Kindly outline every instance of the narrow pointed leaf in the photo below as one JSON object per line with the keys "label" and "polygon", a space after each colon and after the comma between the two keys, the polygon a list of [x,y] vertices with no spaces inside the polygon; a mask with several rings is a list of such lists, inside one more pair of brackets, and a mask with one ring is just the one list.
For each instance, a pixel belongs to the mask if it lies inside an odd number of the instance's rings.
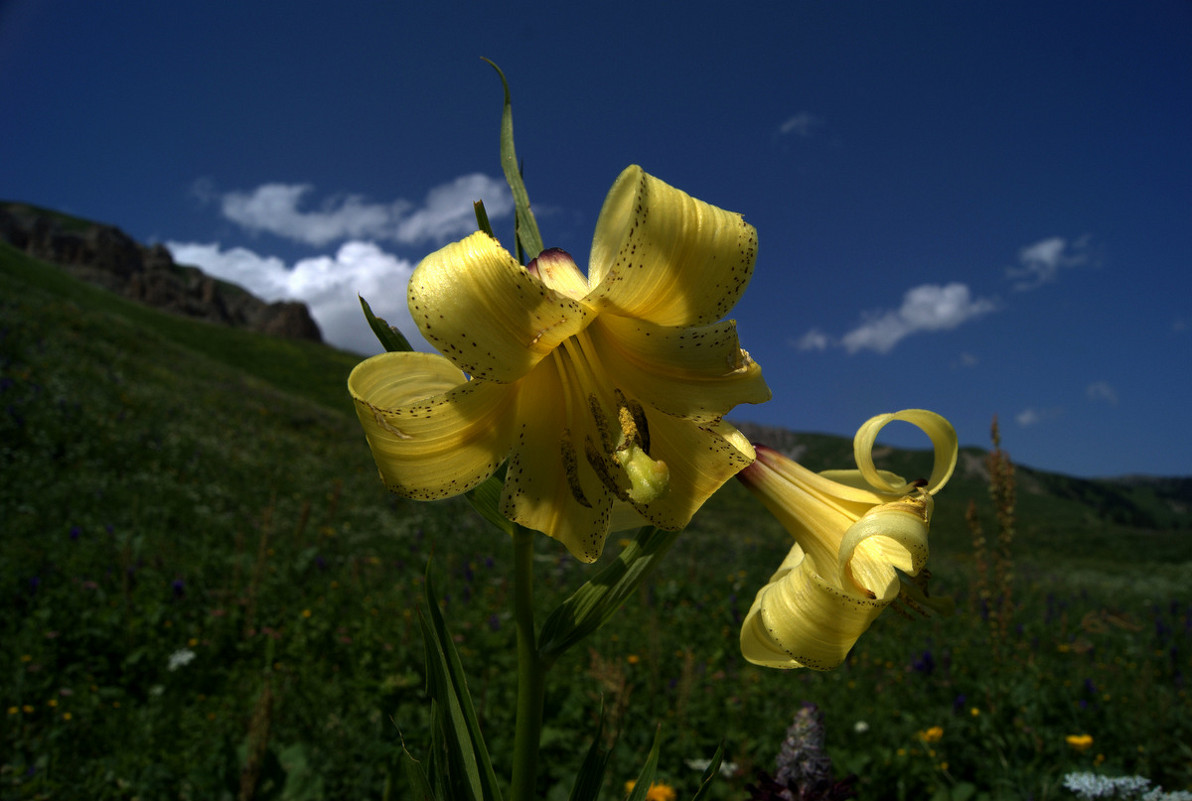
{"label": "narrow pointed leaf", "polygon": [[429,574],[426,583],[427,616],[419,616],[426,647],[428,690],[438,707],[437,722],[441,730],[444,760],[439,769],[451,772],[453,799],[461,789],[466,796],[477,801],[499,800],[501,795],[471,700],[462,666],[436,599]]}
{"label": "narrow pointed leaf", "polygon": [[601,716],[595,736],[577,775],[576,781],[569,797],[569,801],[596,801],[602,786],[607,763],[612,751],[605,751],[600,744],[603,733],[604,718],[602,709]]}
{"label": "narrow pointed leaf", "polygon": [[679,531],[667,531],[644,526],[614,561],[604,568],[555,609],[544,623],[540,638],[539,651],[548,664],[570,647],[590,635],[606,622],[652,571],[678,537]]}
{"label": "narrow pointed leaf", "polygon": [[401,760],[404,774],[414,801],[437,801],[432,789],[422,765],[406,749],[403,742]]}
{"label": "narrow pointed leaf", "polygon": [[511,102],[508,83],[501,69],[491,60],[485,59],[497,72],[502,82],[504,93],[504,102],[502,115],[500,139],[500,157],[503,171],[512,193],[515,205],[517,236],[527,259],[534,259],[544,249],[542,239],[530,203],[518,164],[514,146]]}
{"label": "narrow pointed leaf", "polygon": [[661,733],[661,726],[658,725],[651,750],[645,763],[635,782],[634,788],[625,801],[644,801],[655,776],[660,751]]}
{"label": "narrow pointed leaf", "polygon": [[693,797],[692,801],[703,801],[709,791],[713,780],[719,771],[723,758],[724,745],[722,740],[702,776],[700,786]]}
{"label": "narrow pointed leaf", "polygon": [[483,201],[478,200],[474,202],[474,211],[477,221],[478,229],[495,238]]}
{"label": "narrow pointed leaf", "polygon": [[362,296],[358,296],[366,319],[370,327],[387,352],[410,352],[413,348],[403,334],[395,327],[388,324],[386,320],[375,316],[366,300]]}

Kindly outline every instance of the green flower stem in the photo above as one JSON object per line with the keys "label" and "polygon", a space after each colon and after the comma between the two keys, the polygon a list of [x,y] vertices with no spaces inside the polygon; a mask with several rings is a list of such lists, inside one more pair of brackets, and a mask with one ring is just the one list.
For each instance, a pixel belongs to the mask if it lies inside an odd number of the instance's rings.
{"label": "green flower stem", "polygon": [[514,760],[512,775],[512,798],[516,801],[529,801],[536,798],[537,765],[542,724],[546,666],[537,649],[534,619],[533,596],[533,566],[534,532],[515,524],[513,534],[515,553],[514,601],[518,654],[518,692]]}

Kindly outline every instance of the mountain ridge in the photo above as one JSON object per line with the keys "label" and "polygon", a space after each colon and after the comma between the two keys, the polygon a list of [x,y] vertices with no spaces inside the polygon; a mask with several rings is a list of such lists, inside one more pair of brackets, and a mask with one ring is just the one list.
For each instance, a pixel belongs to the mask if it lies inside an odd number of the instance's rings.
{"label": "mountain ridge", "polygon": [[266,302],[238,285],[209,276],[197,267],[176,264],[169,250],[160,244],[142,245],[116,226],[86,220],[26,203],[0,201],[0,239],[33,258],[55,264],[75,277],[135,301],[179,315],[287,338],[323,342],[322,334],[305,303],[298,301]]}

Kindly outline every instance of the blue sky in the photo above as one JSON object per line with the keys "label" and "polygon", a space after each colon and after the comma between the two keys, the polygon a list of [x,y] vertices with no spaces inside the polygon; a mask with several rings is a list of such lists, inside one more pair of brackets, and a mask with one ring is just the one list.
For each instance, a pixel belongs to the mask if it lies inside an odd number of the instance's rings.
{"label": "blue sky", "polygon": [[[1078,475],[1192,474],[1192,277],[1192,5],[1186,2],[649,3],[611,4],[425,2],[62,2],[58,0],[10,0],[0,6],[0,195],[115,224],[143,242],[166,242],[177,256],[270,298],[299,297],[311,304],[328,340],[351,349],[372,347],[355,307],[356,291],[405,328],[404,281],[421,256],[472,230],[471,200],[484,197],[499,236],[509,242],[512,224],[496,158],[501,85],[481,56],[499,62],[511,82],[519,154],[545,240],[585,261],[600,203],[618,172],[630,162],[706,201],[740,212],[760,231],[754,280],[735,313],[743,345],[763,366],[775,400],[736,411],[735,418],[847,435],[872,414],[908,407],[929,407],[951,418],[965,444],[986,445],[992,415],[1000,417],[1004,445],[1021,464]],[[895,444],[922,445],[909,431],[890,434]]]}

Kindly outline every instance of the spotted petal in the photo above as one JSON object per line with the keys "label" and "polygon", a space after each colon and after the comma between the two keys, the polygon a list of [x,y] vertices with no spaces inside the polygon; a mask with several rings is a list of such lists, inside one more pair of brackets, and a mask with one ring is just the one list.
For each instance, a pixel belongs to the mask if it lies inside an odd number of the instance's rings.
{"label": "spotted petal", "polygon": [[754,448],[737,429],[723,421],[706,425],[700,425],[664,414],[649,414],[650,451],[652,456],[667,465],[670,471],[669,492],[649,503],[635,506],[637,512],[658,528],[673,530],[685,527],[704,502],[728,480],[754,460]]}
{"label": "spotted petal", "polygon": [[796,543],[778,570],[757,595],[744,621],[740,639],[742,654],[749,662],[768,667],[830,669],[841,663],[854,643],[880,614],[885,605],[877,600],[846,593],[823,579]]}
{"label": "spotted petal", "polygon": [[441,356],[417,352],[395,352],[378,355],[361,362],[350,374],[348,383],[357,412],[384,483],[397,494],[423,501],[457,495],[474,487],[493,474],[511,448],[514,418],[509,413],[516,393],[507,385],[469,380],[446,359]]}
{"label": "spotted petal", "polygon": [[426,257],[415,270],[408,283],[408,304],[413,319],[427,340],[458,367],[473,377],[509,383],[521,377],[564,340],[583,329],[596,313],[585,304],[550,287],[522,267],[493,237],[479,231]]}
{"label": "spotted petal", "polygon": [[557,360],[549,359],[538,365],[519,385],[518,426],[515,432],[501,503],[503,515],[523,526],[544,532],[563,543],[575,557],[587,562],[594,562],[601,554],[607,534],[613,498],[608,488],[601,483],[586,459],[585,440],[596,435],[585,401],[568,404],[559,401],[569,393],[574,394],[576,387],[564,384],[569,380],[559,373]]}
{"label": "spotted petal", "polygon": [[714,422],[740,403],[761,403],[770,399],[771,393],[762,376],[761,369],[739,345],[735,324],[731,321],[693,327],[668,327],[612,315],[602,315],[587,329],[616,385],[646,404],[669,414],[701,423]]}
{"label": "spotted petal", "polygon": [[618,178],[606,198],[596,226],[589,265],[588,281],[592,289],[586,301],[602,310],[667,326],[701,325],[722,319],[739,299],[751,277],[757,250],[757,231],[739,215],[700,201],[644,172],[639,166],[630,166]]}

